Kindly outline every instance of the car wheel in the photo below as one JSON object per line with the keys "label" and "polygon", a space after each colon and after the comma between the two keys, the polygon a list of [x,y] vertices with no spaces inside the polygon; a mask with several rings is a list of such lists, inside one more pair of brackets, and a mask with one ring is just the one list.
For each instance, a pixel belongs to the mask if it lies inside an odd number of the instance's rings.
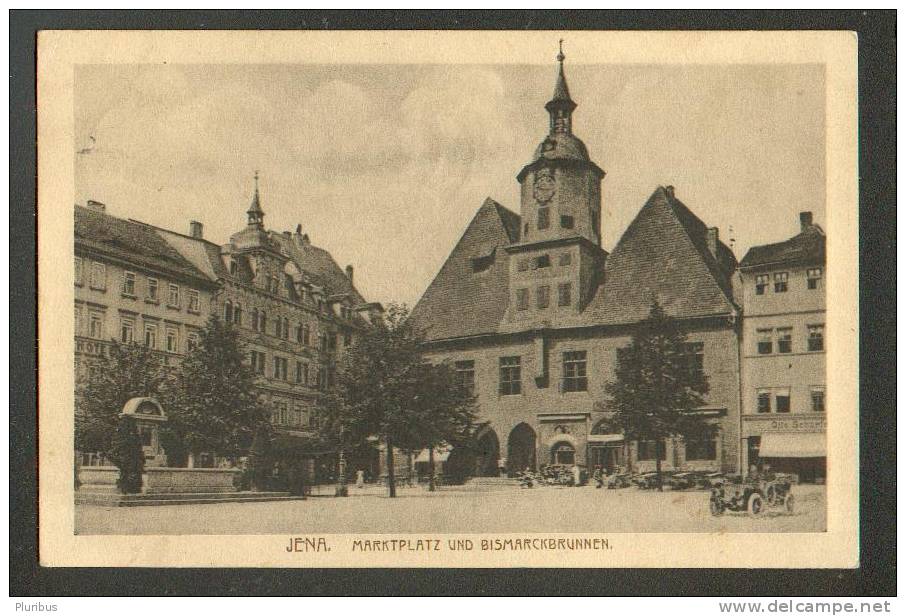
{"label": "car wheel", "polygon": [[716,499],[711,497],[709,505],[710,512],[712,516],[719,516],[724,513],[724,509],[723,504]]}
{"label": "car wheel", "polygon": [[758,516],[764,511],[764,501],[761,495],[756,492],[756,493],[751,494],[748,500],[747,509],[748,513],[753,516]]}
{"label": "car wheel", "polygon": [[787,494],[784,500],[784,507],[787,513],[791,514],[794,512],[794,508],[795,500],[792,494]]}

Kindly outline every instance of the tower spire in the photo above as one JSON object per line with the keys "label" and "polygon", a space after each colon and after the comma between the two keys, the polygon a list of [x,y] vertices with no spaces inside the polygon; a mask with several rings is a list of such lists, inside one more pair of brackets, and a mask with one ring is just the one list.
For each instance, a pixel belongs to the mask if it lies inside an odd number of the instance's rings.
{"label": "tower spire", "polygon": [[545,106],[550,116],[550,133],[571,133],[571,115],[577,105],[571,98],[565,76],[564,67],[565,54],[563,52],[563,39],[559,39],[559,52],[556,57],[559,64],[558,74],[552,99]]}
{"label": "tower spire", "polygon": [[260,203],[259,186],[258,182],[259,178],[259,172],[256,170],[254,174],[254,193],[251,205],[247,211],[248,219],[248,225],[260,228],[263,228],[263,223],[264,213]]}

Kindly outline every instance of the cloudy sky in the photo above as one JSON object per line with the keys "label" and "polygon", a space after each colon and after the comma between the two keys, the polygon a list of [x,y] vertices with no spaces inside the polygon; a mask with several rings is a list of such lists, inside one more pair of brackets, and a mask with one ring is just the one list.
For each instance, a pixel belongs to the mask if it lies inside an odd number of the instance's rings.
{"label": "cloudy sky", "polygon": [[[543,65],[328,65],[80,66],[76,72],[76,203],[92,199],[105,202],[110,213],[185,232],[191,219],[203,221],[207,238],[222,244],[244,225],[254,170],[260,170],[261,197],[268,228],[291,231],[300,223],[314,243],[331,251],[340,266],[355,265],[357,286],[370,301],[415,303],[435,275],[479,206],[488,195],[518,213],[517,174],[548,130],[544,104],[553,92],[556,64]],[[656,186],[674,184],[678,196],[726,241],[732,226],[737,258],[751,245],[782,240],[798,231],[798,211],[813,210],[818,224],[825,224],[824,77],[820,65],[720,66],[569,65],[566,78],[577,104],[573,130],[586,144],[594,161],[608,173],[603,182],[603,242],[609,251]]]}

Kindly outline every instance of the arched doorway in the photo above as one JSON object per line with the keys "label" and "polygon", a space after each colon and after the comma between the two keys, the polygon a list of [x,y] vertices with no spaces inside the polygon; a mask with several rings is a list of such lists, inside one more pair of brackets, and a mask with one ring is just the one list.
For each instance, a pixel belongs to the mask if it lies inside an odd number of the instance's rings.
{"label": "arched doorway", "polygon": [[553,464],[571,465],[575,464],[576,456],[576,451],[574,446],[570,443],[566,441],[560,441],[555,443],[551,449],[551,460]]}
{"label": "arched doorway", "polygon": [[488,427],[479,434],[477,440],[476,447],[475,476],[492,477],[499,475],[498,463],[500,456],[499,440],[494,430]]}
{"label": "arched doorway", "polygon": [[592,429],[588,439],[588,456],[589,468],[601,467],[608,473],[613,473],[625,464],[626,454],[626,443],[618,427],[615,427],[610,419],[601,419]]}
{"label": "arched doorway", "polygon": [[507,469],[509,475],[513,476],[527,469],[536,470],[536,433],[532,427],[523,422],[514,427],[508,438]]}

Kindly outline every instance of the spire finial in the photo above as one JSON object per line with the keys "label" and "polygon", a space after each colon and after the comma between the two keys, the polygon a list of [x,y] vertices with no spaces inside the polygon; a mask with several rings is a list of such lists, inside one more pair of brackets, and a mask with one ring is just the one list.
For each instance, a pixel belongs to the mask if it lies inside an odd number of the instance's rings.
{"label": "spire finial", "polygon": [[258,227],[262,226],[264,214],[260,204],[259,185],[259,174],[258,170],[255,170],[254,175],[254,192],[252,202],[249,209],[247,212],[249,225],[258,226]]}
{"label": "spire finial", "polygon": [[557,61],[561,63],[561,66],[565,58],[565,56],[563,52],[563,45],[564,39],[560,38],[562,39],[559,39],[559,52],[557,56]]}

